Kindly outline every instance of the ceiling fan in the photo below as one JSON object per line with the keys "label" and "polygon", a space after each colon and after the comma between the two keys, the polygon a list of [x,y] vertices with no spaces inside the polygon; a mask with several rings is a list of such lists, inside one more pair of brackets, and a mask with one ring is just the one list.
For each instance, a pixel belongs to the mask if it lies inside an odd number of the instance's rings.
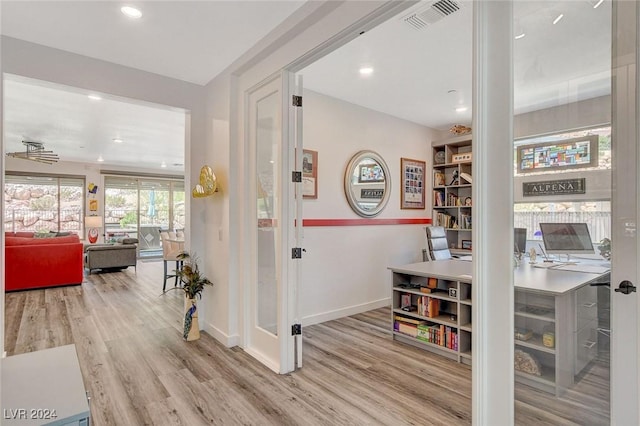
{"label": "ceiling fan", "polygon": [[16,152],[7,153],[7,156],[39,162],[47,164],[51,164],[58,161],[59,158],[58,155],[49,150],[45,150],[44,144],[40,142],[26,141],[23,140],[22,142],[26,147],[26,151]]}

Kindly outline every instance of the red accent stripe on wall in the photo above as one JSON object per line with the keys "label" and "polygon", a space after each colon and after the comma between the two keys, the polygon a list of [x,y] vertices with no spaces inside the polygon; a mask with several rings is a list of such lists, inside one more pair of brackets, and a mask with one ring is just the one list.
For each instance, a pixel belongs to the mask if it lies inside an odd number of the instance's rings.
{"label": "red accent stripe on wall", "polygon": [[310,227],[335,226],[352,226],[375,225],[406,225],[425,224],[423,225],[431,224],[431,218],[406,218],[384,219],[377,219],[373,218],[369,219],[364,218],[362,219],[303,219],[303,227]]}

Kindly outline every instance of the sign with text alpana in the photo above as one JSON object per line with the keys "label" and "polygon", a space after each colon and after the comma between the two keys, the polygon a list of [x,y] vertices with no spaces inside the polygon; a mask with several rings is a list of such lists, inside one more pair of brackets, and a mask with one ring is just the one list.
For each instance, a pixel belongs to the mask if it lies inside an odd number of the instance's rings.
{"label": "sign with text alpana", "polygon": [[523,182],[523,196],[561,195],[572,194],[584,194],[586,189],[585,178],[579,178],[575,179],[569,179],[538,182]]}

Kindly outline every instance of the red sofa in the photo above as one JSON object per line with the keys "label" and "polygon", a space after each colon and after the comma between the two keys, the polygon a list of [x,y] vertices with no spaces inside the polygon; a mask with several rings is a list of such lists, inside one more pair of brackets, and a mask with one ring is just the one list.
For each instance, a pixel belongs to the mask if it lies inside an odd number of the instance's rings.
{"label": "red sofa", "polygon": [[8,232],[5,235],[5,291],[11,291],[79,284],[83,282],[83,245],[76,234],[50,238],[34,238],[33,233],[25,232],[12,233]]}

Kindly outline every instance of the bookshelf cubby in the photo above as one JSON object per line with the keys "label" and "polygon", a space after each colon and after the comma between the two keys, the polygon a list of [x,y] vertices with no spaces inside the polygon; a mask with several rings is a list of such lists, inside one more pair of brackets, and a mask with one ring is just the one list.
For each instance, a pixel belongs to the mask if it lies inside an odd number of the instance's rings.
{"label": "bookshelf cubby", "polygon": [[[458,250],[464,250],[462,241],[469,241],[471,245],[472,197],[472,135],[468,134],[440,141],[432,142],[432,161],[433,175],[432,179],[433,195],[432,205],[433,209],[432,222],[433,226],[442,226],[446,228],[449,247]],[[457,159],[456,156],[463,156]]]}
{"label": "bookshelf cubby", "polygon": [[[425,349],[465,364],[471,365],[471,333],[472,329],[471,318],[472,311],[471,292],[471,281],[460,278],[444,277],[435,275],[421,274],[418,269],[414,273],[394,271],[392,267],[392,309],[393,339]],[[428,285],[430,279],[435,279],[436,287],[428,289],[429,293],[424,292]]]}

